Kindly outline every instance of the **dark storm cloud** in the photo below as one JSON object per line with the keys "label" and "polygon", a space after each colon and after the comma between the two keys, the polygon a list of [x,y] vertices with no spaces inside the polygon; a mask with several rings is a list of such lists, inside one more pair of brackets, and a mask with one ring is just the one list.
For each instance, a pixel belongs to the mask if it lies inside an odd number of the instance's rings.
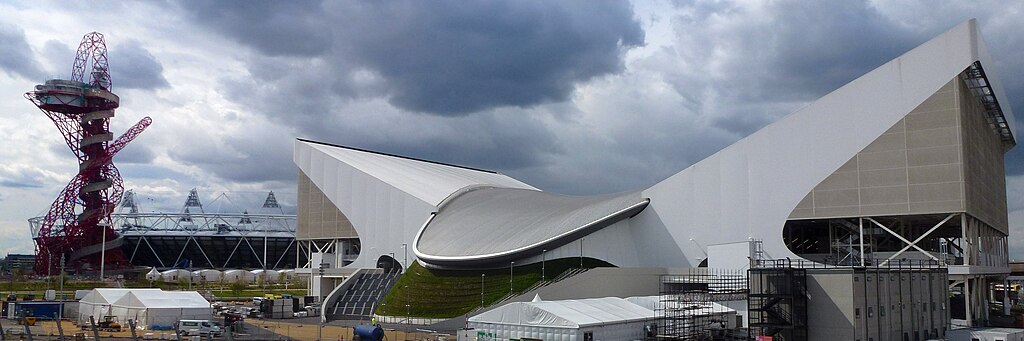
{"label": "dark storm cloud", "polygon": [[[269,0],[249,1],[201,1],[183,0],[178,3],[197,23],[211,28],[243,44],[248,45],[265,54],[272,56],[315,56],[323,54],[331,48],[333,32],[342,29],[345,23],[335,21],[325,13],[321,1],[273,1]],[[390,24],[382,21],[382,25]]]}
{"label": "dark storm cloud", "polygon": [[[314,57],[328,62],[313,79],[306,80],[350,96],[352,84],[345,84],[345,75],[357,70],[366,70],[381,78],[390,103],[406,110],[444,115],[460,115],[503,106],[528,107],[543,103],[565,101],[577,83],[623,70],[622,55],[627,48],[643,45],[644,35],[628,3],[619,1],[581,2],[518,1],[463,2],[459,1],[400,1],[396,2],[341,2],[324,4],[305,2],[299,4],[259,3],[253,6],[227,2],[208,2],[197,6],[191,3],[183,6],[197,21],[269,56]],[[318,68],[314,59],[308,67]]]}
{"label": "dark storm cloud", "polygon": [[44,78],[45,73],[34,58],[33,52],[27,42],[26,37],[22,29],[16,26],[3,23],[0,23],[0,52],[0,69],[4,70],[7,74],[13,76],[17,75],[30,80],[38,80]]}
{"label": "dark storm cloud", "polygon": [[111,77],[116,88],[131,89],[152,90],[169,86],[169,84],[163,75],[163,67],[157,59],[137,41],[126,41],[110,48],[108,52],[108,57],[111,68]]}
{"label": "dark storm cloud", "polygon": [[[558,143],[554,134],[541,123],[525,115],[504,115],[500,113],[486,113],[471,117],[459,118],[454,121],[450,119],[426,117],[423,128],[443,131],[450,130],[452,134],[429,134],[415,138],[375,138],[371,136],[348,135],[347,142],[363,148],[430,160],[498,171],[509,171],[533,166],[542,163],[544,157],[566,152]],[[358,125],[347,129],[358,130]],[[449,122],[437,122],[440,120],[449,120]],[[332,138],[328,135],[322,138]]]}
{"label": "dark storm cloud", "polygon": [[509,1],[471,2],[458,1],[438,2],[410,1],[397,3],[381,2],[354,3],[338,11],[345,28],[338,31],[346,45],[338,44],[339,52],[381,74],[387,81],[392,104],[409,110],[450,115],[457,115],[500,106],[527,106],[565,100],[576,83],[623,70],[621,56],[626,48],[642,45],[645,36],[627,2],[598,2]]}

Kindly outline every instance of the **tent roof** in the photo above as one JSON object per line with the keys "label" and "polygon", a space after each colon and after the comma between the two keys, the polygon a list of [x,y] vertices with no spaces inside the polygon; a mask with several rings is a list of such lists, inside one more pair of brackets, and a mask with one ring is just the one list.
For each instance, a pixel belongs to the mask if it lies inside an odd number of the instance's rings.
{"label": "tent roof", "polygon": [[662,302],[660,296],[636,296],[626,298],[627,301],[651,310],[668,309],[679,310],[682,315],[697,315],[697,316],[710,314],[734,312],[736,310],[716,302]]}
{"label": "tent roof", "polygon": [[655,312],[620,298],[613,297],[588,299],[552,301],[522,302],[513,302],[470,318],[469,322],[524,325],[560,328],[577,328],[605,324],[619,323],[650,319],[655,316]]}
{"label": "tent roof", "polygon": [[130,292],[158,292],[162,291],[161,289],[143,288],[128,289],[122,288],[97,288],[92,290],[81,299],[79,302],[97,304],[110,304],[115,302]]}
{"label": "tent roof", "polygon": [[123,307],[142,308],[210,308],[210,303],[195,291],[168,291],[156,290],[148,291],[133,291],[128,293],[116,301],[114,305]]}

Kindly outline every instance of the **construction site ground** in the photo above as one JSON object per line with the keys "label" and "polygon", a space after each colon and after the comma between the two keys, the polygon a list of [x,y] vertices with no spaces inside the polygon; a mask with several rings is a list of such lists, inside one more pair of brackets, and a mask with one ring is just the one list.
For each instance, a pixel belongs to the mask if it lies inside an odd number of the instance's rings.
{"label": "construction site ground", "polygon": [[[243,330],[234,334],[234,340],[318,340],[317,324],[314,317],[297,321],[251,319],[246,320]],[[454,336],[415,331],[407,332],[399,329],[385,328],[385,341],[410,340],[455,340]],[[337,321],[324,325],[321,340],[353,340],[353,323],[341,323]],[[33,340],[58,340],[58,329],[55,321],[38,321],[35,326],[29,326]],[[63,321],[61,325],[67,340],[94,340],[92,331],[81,329],[70,321]],[[3,320],[1,324],[7,340],[27,340],[24,330],[24,326],[15,324],[14,320]],[[166,340],[177,340],[174,331],[168,330],[155,331],[146,330],[136,330],[137,339]],[[119,332],[99,331],[100,340],[132,340],[131,332],[126,328]],[[212,338],[216,340],[229,340],[226,335]],[[181,340],[196,340],[192,337],[187,338],[183,336]],[[400,328],[404,326],[390,326]],[[207,340],[204,336],[201,340]]]}

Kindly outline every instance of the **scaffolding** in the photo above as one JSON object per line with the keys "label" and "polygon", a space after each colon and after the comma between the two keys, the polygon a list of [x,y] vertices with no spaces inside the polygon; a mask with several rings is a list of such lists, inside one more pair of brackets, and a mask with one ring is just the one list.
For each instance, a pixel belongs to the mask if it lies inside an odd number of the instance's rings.
{"label": "scaffolding", "polygon": [[788,266],[753,268],[749,270],[748,285],[749,290],[748,307],[750,336],[772,336],[773,340],[796,341],[807,340],[807,282],[805,269]]}
{"label": "scaffolding", "polygon": [[739,335],[739,329],[742,325],[734,310],[726,306],[731,302],[737,304],[747,299],[747,276],[745,270],[731,270],[700,268],[690,268],[686,274],[661,276],[660,302],[656,310],[658,338],[677,340],[725,340],[746,338]]}

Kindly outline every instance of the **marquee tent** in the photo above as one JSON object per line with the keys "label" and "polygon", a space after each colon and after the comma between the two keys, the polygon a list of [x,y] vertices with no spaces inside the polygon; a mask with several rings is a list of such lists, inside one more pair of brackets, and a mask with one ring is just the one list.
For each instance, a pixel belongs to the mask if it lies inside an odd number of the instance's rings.
{"label": "marquee tent", "polygon": [[154,292],[159,293],[162,289],[133,289],[111,288],[97,288],[90,291],[79,301],[77,318],[78,324],[88,324],[90,316],[94,317],[98,323],[103,317],[111,313],[112,304],[130,292]]}
{"label": "marquee tent", "polygon": [[553,341],[582,341],[586,339],[606,341],[623,341],[643,339],[645,326],[654,322],[655,312],[620,298],[608,297],[576,300],[546,301],[536,299],[532,302],[513,302],[470,318],[468,323],[469,327],[477,330],[478,335],[496,339],[516,339],[529,338]]}
{"label": "marquee tent", "polygon": [[223,272],[222,281],[229,283],[234,283],[238,282],[243,283],[254,283],[256,276],[249,271],[243,270],[236,270],[227,270]]}
{"label": "marquee tent", "polygon": [[132,290],[112,304],[111,314],[117,317],[119,321],[126,321],[134,318],[144,328],[165,327],[173,326],[178,320],[185,319],[208,320],[212,318],[212,309],[210,303],[195,291]]}

